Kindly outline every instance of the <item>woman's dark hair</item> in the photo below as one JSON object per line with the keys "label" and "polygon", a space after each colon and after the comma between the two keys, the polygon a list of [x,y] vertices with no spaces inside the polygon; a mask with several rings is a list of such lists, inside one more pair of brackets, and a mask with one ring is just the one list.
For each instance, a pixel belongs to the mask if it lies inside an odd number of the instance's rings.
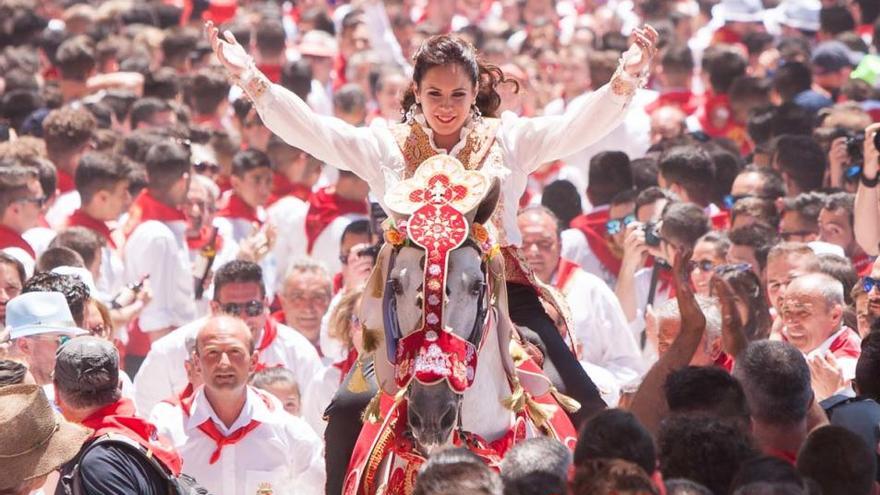
{"label": "woman's dark hair", "polygon": [[749,308],[748,321],[743,322],[743,330],[747,339],[751,341],[765,339],[769,337],[772,324],[767,296],[764,287],[752,270],[743,270],[738,265],[717,267],[717,275],[729,284],[736,294]]}
{"label": "woman's dark hair", "polygon": [[[476,106],[484,117],[496,117],[497,111],[501,103],[501,98],[496,89],[497,85],[503,83],[513,83],[516,87],[515,91],[519,92],[519,84],[516,80],[506,78],[499,67],[484,63],[477,55],[476,49],[470,43],[459,37],[448,35],[437,35],[430,38],[425,41],[414,56],[413,80],[418,87],[427,72],[434,67],[457,64],[466,70],[473,85],[479,84],[479,91],[476,97]],[[415,103],[415,95],[413,89],[409,88],[404,94],[401,107],[406,111]]]}

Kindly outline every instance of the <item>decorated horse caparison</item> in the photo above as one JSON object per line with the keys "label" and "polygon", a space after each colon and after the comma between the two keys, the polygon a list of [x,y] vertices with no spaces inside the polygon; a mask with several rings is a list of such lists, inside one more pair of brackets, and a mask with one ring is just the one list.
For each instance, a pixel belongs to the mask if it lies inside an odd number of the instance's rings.
{"label": "decorated horse caparison", "polygon": [[383,202],[393,214],[385,224],[385,242],[361,305],[361,317],[372,354],[380,391],[364,413],[364,426],[352,456],[344,487],[345,495],[376,494],[402,495],[412,493],[418,469],[435,449],[450,446],[467,447],[495,470],[510,447],[529,437],[549,434],[573,449],[577,435],[562,406],[572,411],[578,404],[559,394],[519,344],[515,329],[508,316],[503,259],[483,225],[492,215],[499,197],[499,182],[483,172],[466,170],[458,160],[445,154],[425,160],[412,177],[389,187]]}

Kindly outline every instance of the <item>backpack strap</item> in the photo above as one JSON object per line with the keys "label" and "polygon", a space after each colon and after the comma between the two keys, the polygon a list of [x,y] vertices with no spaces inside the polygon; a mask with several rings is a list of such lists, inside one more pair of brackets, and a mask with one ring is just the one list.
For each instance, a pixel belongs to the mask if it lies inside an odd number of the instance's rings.
{"label": "backpack strap", "polygon": [[137,457],[144,459],[166,482],[169,495],[178,493],[176,480],[173,474],[157,459],[150,452],[137,442],[123,435],[108,433],[97,438],[85,446],[76,457],[74,466],[70,473],[62,477],[61,481],[66,495],[86,495],[82,483],[81,468],[82,462],[86,455],[98,446],[114,446],[119,447]]}

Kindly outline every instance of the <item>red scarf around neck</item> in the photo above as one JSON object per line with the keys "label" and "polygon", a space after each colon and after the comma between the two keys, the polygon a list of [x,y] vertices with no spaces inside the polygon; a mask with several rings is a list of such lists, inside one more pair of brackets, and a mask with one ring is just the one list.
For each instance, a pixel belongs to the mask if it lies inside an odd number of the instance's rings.
{"label": "red scarf around neck", "polygon": [[304,184],[290,181],[285,175],[275,172],[273,176],[273,189],[268,204],[270,205],[287,196],[291,196],[307,202],[311,193],[311,188]]}
{"label": "red scarf around neck", "polygon": [[148,189],[144,189],[136,198],[129,211],[129,219],[124,229],[125,238],[128,238],[140,224],[152,220],[160,221],[164,223],[176,221],[186,221],[185,215],[181,210],[168,205],[161,202],[152,195]]}
{"label": "red scarf around neck", "polygon": [[[214,465],[219,459],[223,448],[228,445],[233,445],[239,442],[249,433],[258,427],[261,423],[255,420],[251,420],[248,424],[238,429],[228,436],[224,436],[219,430],[213,420],[209,418],[204,422],[198,426],[198,429],[215,442],[216,448],[209,458],[209,464]],[[180,406],[186,417],[190,416],[195,394],[180,399]],[[271,401],[265,394],[253,389],[262,400],[270,411],[274,411],[274,406]]]}
{"label": "red scarf around neck", "polygon": [[64,194],[75,190],[75,182],[72,176],[68,173],[60,169],[56,169],[57,181],[56,186],[60,194]]}
{"label": "red scarf around neck", "polygon": [[158,436],[156,428],[153,424],[137,416],[133,402],[128,399],[122,399],[95,412],[80,423],[84,426],[95,430],[91,438],[97,438],[108,433],[113,433],[122,435],[138,443],[146,449],[177,477],[181,471],[181,460],[177,452]]}
{"label": "red scarf around neck", "polygon": [[263,221],[258,217],[256,209],[248,204],[237,194],[233,193],[229,198],[226,206],[221,209],[217,212],[217,216],[225,218],[246,220],[250,222],[262,225]]}
{"label": "red scarf around neck", "polygon": [[349,214],[368,214],[368,206],[366,201],[345,199],[334,192],[332,188],[321,188],[309,197],[309,206],[306,217],[305,228],[307,240],[307,253],[311,255],[316,241],[322,232],[338,217]]}
{"label": "red scarf around neck", "polygon": [[19,248],[27,252],[32,258],[36,260],[36,254],[33,248],[19,233],[4,225],[0,224],[0,249],[14,247]]}
{"label": "red scarf around neck", "polygon": [[557,268],[556,272],[557,276],[553,286],[558,289],[563,292],[565,287],[572,277],[580,267],[577,263],[561,258]]}
{"label": "red scarf around neck", "polygon": [[[268,317],[264,326],[263,333],[260,341],[255,350],[260,353],[272,345],[277,336],[278,330],[276,321],[272,317]],[[269,367],[263,360],[260,354],[260,359],[256,365],[254,371],[255,373],[263,370]]]}
{"label": "red scarf around neck", "polygon": [[[210,225],[205,225],[199,231],[198,236],[194,237],[187,237],[187,243],[190,250],[195,251],[200,250],[209,243],[214,232],[217,228]],[[221,251],[223,246],[223,238],[219,230],[214,238],[214,248],[216,252]]]}
{"label": "red scarf around neck", "polygon": [[603,233],[605,232],[605,224],[609,218],[609,210],[605,209],[591,214],[579,216],[572,220],[571,227],[580,230],[584,235],[588,243],[591,250],[607,272],[617,277],[620,271],[622,262],[622,258],[617,256],[612,250],[609,241]]}
{"label": "red scarf around neck", "polygon": [[112,236],[111,229],[107,226],[106,222],[96,219],[81,209],[77,209],[67,220],[67,226],[70,227],[77,226],[84,227],[97,233],[104,238],[108,245],[113,249],[117,248],[116,244]]}

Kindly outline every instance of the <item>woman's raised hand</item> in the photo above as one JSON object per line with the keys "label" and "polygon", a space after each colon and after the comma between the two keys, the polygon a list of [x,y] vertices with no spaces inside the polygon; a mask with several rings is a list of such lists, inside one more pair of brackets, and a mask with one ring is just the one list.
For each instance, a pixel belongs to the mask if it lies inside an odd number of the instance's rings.
{"label": "woman's raised hand", "polygon": [[633,44],[630,48],[624,55],[624,70],[633,76],[637,76],[649,65],[651,60],[657,51],[657,42],[659,37],[657,31],[649,25],[646,25],[642,28],[636,28],[632,33],[631,37]]}
{"label": "woman's raised hand", "polygon": [[219,30],[211,20],[205,23],[205,30],[211,44],[214,53],[231,78],[240,78],[250,64],[252,60],[243,47],[237,41],[231,31],[224,31],[222,40]]}

